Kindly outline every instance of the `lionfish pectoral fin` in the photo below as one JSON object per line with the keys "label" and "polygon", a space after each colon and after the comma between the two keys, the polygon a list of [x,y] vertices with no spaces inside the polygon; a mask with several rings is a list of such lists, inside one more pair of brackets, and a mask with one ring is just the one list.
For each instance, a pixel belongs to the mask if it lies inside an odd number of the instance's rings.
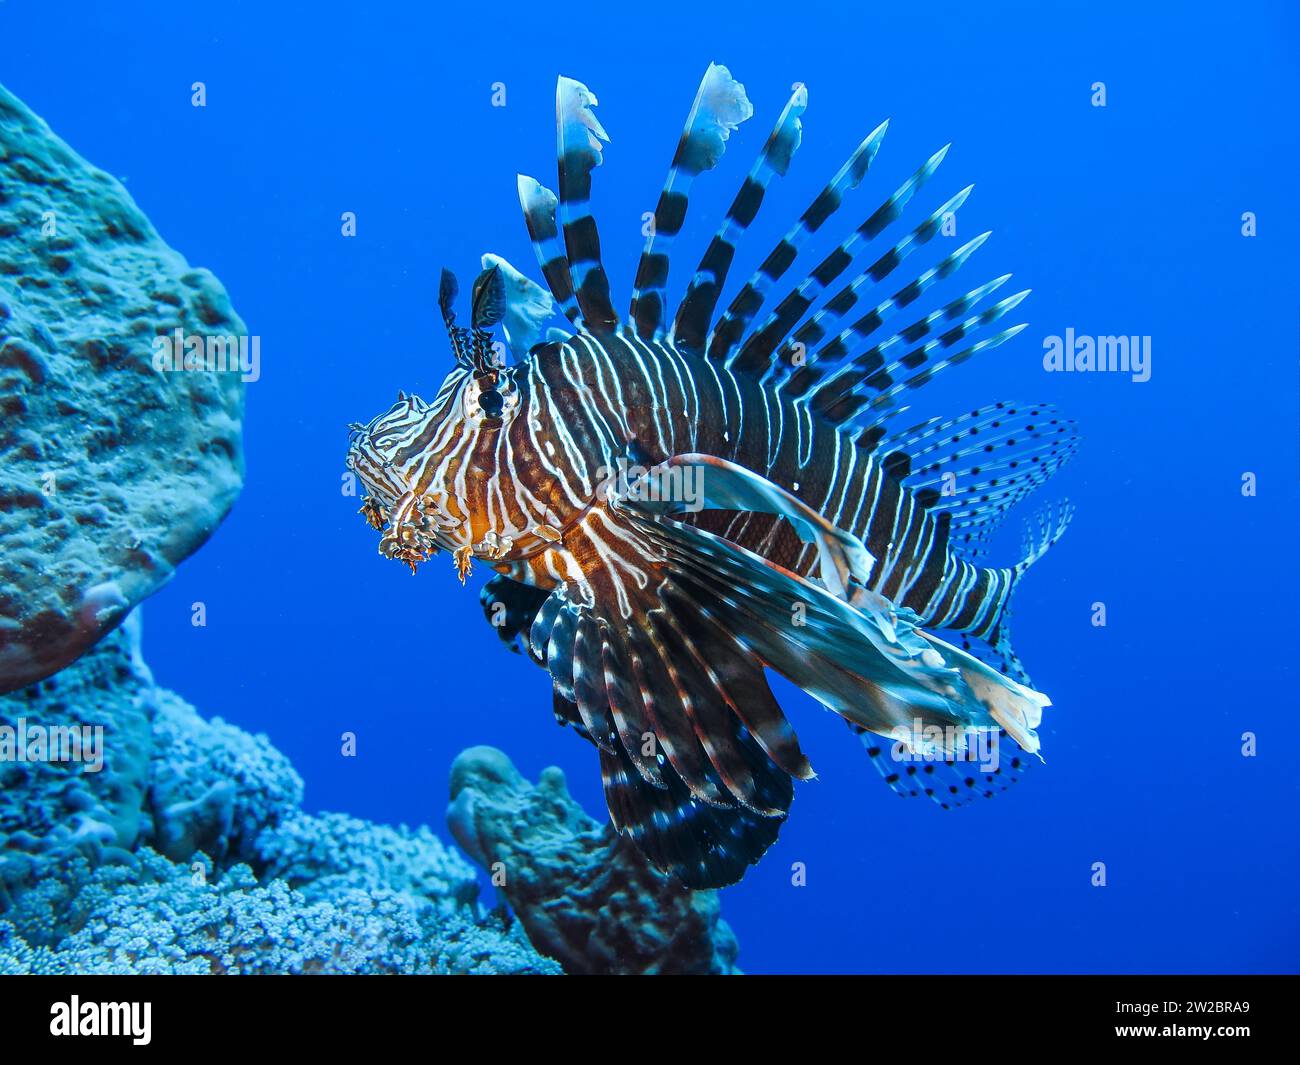
{"label": "lionfish pectoral fin", "polygon": [[821,581],[837,598],[848,598],[851,579],[861,584],[868,580],[875,560],[860,539],[839,528],[801,500],[778,485],[743,466],[712,455],[684,454],[673,456],[645,475],[647,485],[681,485],[681,491],[640,492],[642,507],[660,514],[701,509],[748,511],[775,514],[787,520],[805,541],[816,545],[819,555]]}
{"label": "lionfish pectoral fin", "polygon": [[749,652],[858,727],[883,736],[939,731],[946,749],[960,748],[974,731],[1005,729],[1026,752],[1038,751],[1036,732],[1047,698],[916,626],[916,618],[873,593],[848,600],[719,536],[678,521],[660,509],[628,498],[620,506],[631,528],[661,554],[676,583],[700,609],[720,618]]}
{"label": "lionfish pectoral fin", "polygon": [[[691,889],[713,889],[739,882],[749,865],[757,861],[776,839],[793,795],[791,778],[773,767],[751,736],[740,741],[754,772],[762,779],[766,798],[777,812],[768,816],[740,806],[721,807],[701,802],[668,764],[657,786],[646,779],[623,747],[598,752],[609,817],[616,831],[631,840],[650,863]],[[594,743],[578,707],[557,690],[553,701],[557,722],[571,727],[580,735]]]}
{"label": "lionfish pectoral fin", "polygon": [[[611,819],[617,831],[630,838],[653,865],[672,875],[685,886],[697,890],[723,887],[738,882],[750,864],[756,862],[776,840],[785,817],[764,816],[742,807],[726,809],[699,803],[675,774],[668,774],[666,787],[657,789],[645,780],[631,762],[625,750],[611,754],[600,751],[602,778]],[[760,750],[750,749],[756,766],[767,766],[771,798],[784,811],[793,797],[790,776],[774,772]]]}
{"label": "lionfish pectoral fin", "polygon": [[480,592],[480,602],[485,618],[508,649],[516,653],[521,653],[520,636],[526,644],[527,631],[541,606],[549,596],[549,592],[515,580],[508,576],[498,575],[487,581]]}
{"label": "lionfish pectoral fin", "polygon": [[738,640],[724,620],[725,603],[704,601],[678,582],[618,512],[603,513],[600,529],[618,531],[613,540],[625,553],[617,563],[594,569],[581,580],[557,587],[535,610],[527,641],[529,654],[551,673],[559,705],[572,709],[561,717],[599,748],[610,815],[617,828],[634,841],[653,864],[689,886],[703,888],[734,883],[774,842],[793,795],[792,777],[810,779],[813,771],[770,688],[761,662]]}

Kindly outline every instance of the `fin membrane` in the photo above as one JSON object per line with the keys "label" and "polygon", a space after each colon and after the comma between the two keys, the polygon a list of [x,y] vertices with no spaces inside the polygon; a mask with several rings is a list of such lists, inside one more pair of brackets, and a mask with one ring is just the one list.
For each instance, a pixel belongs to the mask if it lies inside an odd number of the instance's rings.
{"label": "fin membrane", "polygon": [[489,580],[480,591],[480,604],[486,619],[503,643],[513,652],[521,654],[520,637],[526,635],[541,607],[550,593],[504,576],[498,575]]}
{"label": "fin membrane", "polygon": [[908,470],[902,482],[915,493],[917,501],[934,512],[950,514],[949,544],[969,560],[985,554],[991,537],[1010,510],[1049,479],[1076,454],[1080,442],[1075,421],[1063,417],[1052,404],[1024,404],[1004,400],[951,418],[933,418],[882,438],[878,446],[882,452],[907,455]]}
{"label": "fin membrane", "polygon": [[997,750],[997,759],[988,759],[983,763],[965,758],[923,758],[911,755],[894,740],[878,736],[850,725],[861,741],[870,760],[891,790],[902,797],[926,797],[945,809],[959,808],[981,799],[992,798],[1008,790],[1023,779],[1031,759],[1017,748],[1004,731],[989,734],[992,738],[988,750]]}

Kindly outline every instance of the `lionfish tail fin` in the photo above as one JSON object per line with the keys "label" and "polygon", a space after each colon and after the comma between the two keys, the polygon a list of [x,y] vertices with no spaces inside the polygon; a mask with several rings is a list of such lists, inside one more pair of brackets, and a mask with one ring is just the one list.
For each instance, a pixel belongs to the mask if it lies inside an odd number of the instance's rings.
{"label": "lionfish tail fin", "polygon": [[990,631],[985,638],[993,650],[997,665],[1007,674],[1027,684],[1029,680],[1026,670],[1012,647],[1010,629],[1012,597],[1021,580],[1032,565],[1041,559],[1051,547],[1061,538],[1073,517],[1074,509],[1067,499],[1042,506],[1026,524],[1023,558],[1011,570],[1012,576],[1008,593]]}

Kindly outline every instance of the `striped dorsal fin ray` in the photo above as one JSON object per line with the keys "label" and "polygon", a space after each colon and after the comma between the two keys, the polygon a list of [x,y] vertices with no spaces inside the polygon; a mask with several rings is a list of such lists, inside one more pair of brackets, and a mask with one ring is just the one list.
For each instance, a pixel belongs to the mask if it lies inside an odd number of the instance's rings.
{"label": "striped dorsal fin ray", "polygon": [[[828,378],[813,387],[807,395],[807,401],[814,412],[821,413],[833,402],[872,377],[878,382],[892,381],[904,370],[920,368],[937,352],[944,350],[1016,308],[1030,293],[1026,290],[1004,299],[976,315],[961,321],[957,320],[1004,283],[1011,275],[1005,275],[972,290],[931,312],[859,355],[844,361]],[[915,345],[925,341],[906,353],[889,361],[890,353],[901,345]],[[927,340],[937,327],[944,329],[939,335]],[[956,323],[948,328],[942,328],[947,323]]]}
{"label": "striped dorsal fin ray", "polygon": [[[857,302],[856,285],[860,287],[869,280],[869,275],[863,274],[820,309],[795,332],[789,343],[782,348],[779,357],[782,366],[790,365],[794,370],[778,383],[778,390],[794,397],[802,395],[849,354],[850,341],[864,339],[876,331],[896,311],[913,303],[936,282],[951,277],[992,234],[988,231],[970,241],[875,306],[872,310],[849,325],[801,365],[793,367],[794,344],[809,346],[825,338],[828,325],[842,319]],[[1008,273],[988,283],[990,292],[1011,277]]]}
{"label": "striped dorsal fin ray", "polygon": [[855,421],[865,428],[881,423],[899,412],[899,397],[906,392],[923,386],[945,369],[964,362],[980,353],[997,347],[1019,334],[1027,326],[1023,322],[980,340],[938,361],[926,365],[930,351],[915,349],[899,361],[900,366],[906,367],[914,356],[922,369],[898,380],[881,369],[855,387],[819,403],[821,417],[834,424],[845,425]]}
{"label": "striped dorsal fin ray", "polygon": [[754,113],[741,83],[735,80],[725,66],[711,62],[702,80],[679,141],[654,213],[653,222],[638,264],[630,311],[638,335],[649,340],[661,334],[664,316],[664,292],[668,278],[671,243],[683,226],[688,206],[690,188],[696,176],[715,167],[723,155],[729,135]]}
{"label": "striped dorsal fin ray", "polygon": [[518,195],[537,260],[550,292],[563,313],[572,322],[576,322],[580,312],[574,289],[570,265],[560,241],[556,210],[559,203],[555,193],[530,177],[520,174],[517,178]]}
{"label": "striped dorsal fin ray", "polygon": [[718,360],[728,360],[745,333],[749,323],[762,307],[768,291],[783,275],[793,262],[801,245],[826,222],[842,204],[845,193],[859,185],[878,152],[888,127],[887,119],[865,139],[750,277],[714,327],[707,344],[708,357]]}
{"label": "striped dorsal fin ray", "polygon": [[732,370],[760,375],[768,368],[773,351],[806,314],[821,295],[849,266],[862,247],[869,244],[888,226],[898,218],[916,193],[937,170],[950,148],[950,143],[934,153],[860,225],[828,255],[781,302],[771,314],[745,338],[731,363]]}
{"label": "striped dorsal fin ray", "polygon": [[738,243],[758,213],[771,179],[775,176],[784,176],[802,137],[802,116],[807,106],[807,89],[800,83],[794,90],[705,252],[677,310],[671,333],[672,342],[684,350],[698,352],[703,350],[714,310],[726,280]]}
{"label": "striped dorsal fin ray", "polygon": [[601,259],[598,230],[590,208],[591,172],[602,163],[602,143],[610,139],[591,109],[598,104],[595,96],[583,83],[561,76],[557,83],[556,105],[559,184],[559,217],[582,328],[593,333],[609,332],[617,326],[618,320],[610,300],[609,283]]}
{"label": "striped dorsal fin ray", "polygon": [[[857,299],[857,292],[869,284],[879,284],[899,268],[912,252],[925,245],[941,230],[944,220],[963,205],[974,187],[968,185],[942,204],[859,274],[826,305],[841,313]],[[787,372],[796,368],[797,358],[804,350],[798,346],[800,341],[791,339],[778,353],[777,365]],[[820,360],[845,353],[832,343],[819,351],[814,358]],[[850,328],[860,332],[868,322],[864,319]],[[769,364],[764,360],[761,370],[766,370]]]}

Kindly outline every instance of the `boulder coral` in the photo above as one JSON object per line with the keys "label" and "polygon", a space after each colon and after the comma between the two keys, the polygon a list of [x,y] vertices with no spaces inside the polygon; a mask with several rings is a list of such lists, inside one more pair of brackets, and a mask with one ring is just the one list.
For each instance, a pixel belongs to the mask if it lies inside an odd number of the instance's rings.
{"label": "boulder coral", "polygon": [[542,771],[536,786],[525,780],[507,756],[493,747],[475,747],[461,753],[452,765],[447,822],[458,844],[487,871],[539,952],[557,960],[569,974],[735,974],[738,945],[728,925],[721,919],[718,895],[712,891],[692,892],[649,865],[631,842],[619,836],[608,822],[596,822],[570,797],[562,770],[552,766]]}
{"label": "boulder coral", "polygon": [[[207,369],[206,350],[247,335],[220,282],[167,246],[118,181],[80,158],[19,100],[0,86],[0,544],[0,693],[26,686],[68,665],[170,578],[176,565],[204,543],[228,511],[241,488],[243,383],[240,369]],[[156,368],[156,341],[179,333],[205,347],[205,362],[189,371]]]}

